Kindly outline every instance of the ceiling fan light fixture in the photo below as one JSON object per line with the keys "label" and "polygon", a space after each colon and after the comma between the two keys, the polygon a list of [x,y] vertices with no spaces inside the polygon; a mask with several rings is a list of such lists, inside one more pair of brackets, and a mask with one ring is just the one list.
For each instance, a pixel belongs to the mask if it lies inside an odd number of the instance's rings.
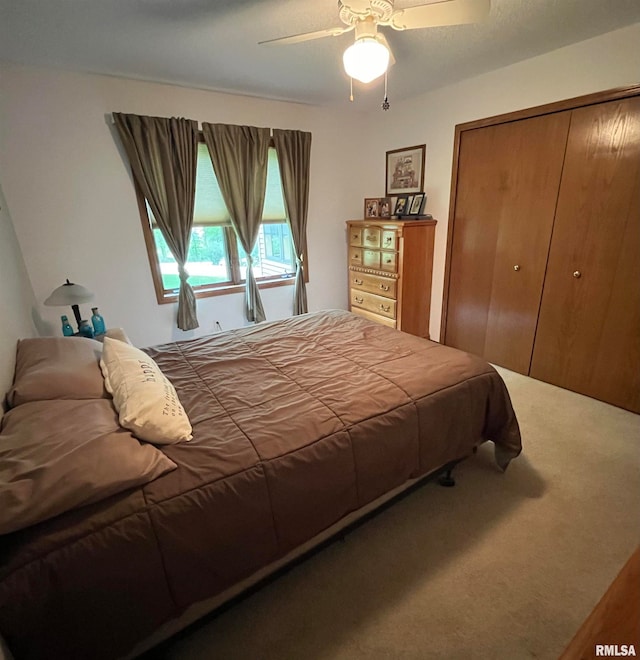
{"label": "ceiling fan light fixture", "polygon": [[369,83],[384,74],[387,70],[390,58],[388,49],[374,37],[365,37],[358,40],[344,51],[343,62],[346,73],[351,77],[364,83]]}

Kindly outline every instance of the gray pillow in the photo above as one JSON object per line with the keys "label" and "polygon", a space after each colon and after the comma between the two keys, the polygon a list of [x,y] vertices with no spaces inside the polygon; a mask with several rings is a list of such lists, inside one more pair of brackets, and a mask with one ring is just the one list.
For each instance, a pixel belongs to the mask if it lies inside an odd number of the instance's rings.
{"label": "gray pillow", "polygon": [[19,340],[17,348],[15,377],[14,383],[7,396],[7,401],[10,407],[33,401],[57,399],[91,399],[108,398],[99,364],[102,351],[102,344],[96,340],[80,337],[44,337]]}
{"label": "gray pillow", "polygon": [[119,426],[116,412],[110,400],[97,399],[81,401],[66,400],[23,403],[5,414],[0,439],[0,534],[10,533],[76,508],[105,498],[125,490],[144,484],[177,467],[164,453],[152,445],[140,442],[128,431]]}

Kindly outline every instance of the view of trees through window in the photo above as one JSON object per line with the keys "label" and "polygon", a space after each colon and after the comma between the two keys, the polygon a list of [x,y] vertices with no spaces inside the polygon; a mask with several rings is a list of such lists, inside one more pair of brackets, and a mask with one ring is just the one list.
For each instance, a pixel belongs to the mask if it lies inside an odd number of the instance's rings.
{"label": "view of trees through window", "polygon": [[[193,286],[227,283],[232,283],[232,275],[230,271],[227,244],[223,226],[197,226],[192,229],[188,260],[186,267],[189,277],[189,283]],[[252,253],[254,275],[259,278],[270,277],[280,277],[295,272],[295,260],[290,230],[288,222],[263,224]],[[179,280],[177,263],[173,257],[160,230],[156,227],[153,231],[164,290],[174,290],[179,288]],[[239,259],[240,277],[245,280],[247,263],[243,250],[238,240],[237,249]]]}
{"label": "view of trees through window", "polygon": [[[189,282],[193,286],[227,282],[231,280],[228,263],[225,237],[223,227],[219,226],[208,227],[193,227],[191,235],[191,240],[187,265],[187,271],[190,275]],[[156,227],[153,231],[162,275],[163,285],[166,290],[179,289],[179,280],[177,264],[170,251],[160,230]]]}

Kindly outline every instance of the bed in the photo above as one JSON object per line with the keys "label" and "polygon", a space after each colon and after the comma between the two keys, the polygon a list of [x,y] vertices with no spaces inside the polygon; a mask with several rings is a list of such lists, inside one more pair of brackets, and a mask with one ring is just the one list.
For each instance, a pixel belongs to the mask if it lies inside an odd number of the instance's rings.
{"label": "bed", "polygon": [[[130,658],[216,607],[418,481],[471,454],[480,443],[491,439],[501,470],[522,451],[519,430],[506,387],[498,373],[483,360],[443,345],[399,332],[344,311],[332,310],[145,349],[174,386],[194,430],[191,441],[159,447],[138,442],[118,426],[113,403],[94,374],[99,354],[70,369],[67,357],[59,375],[35,340],[19,343],[12,407],[1,421],[0,448],[10,446],[21,424],[31,425],[28,437],[55,436],[57,443],[98,435],[85,452],[101,451],[117,441],[136,442],[136,456],[148,471],[140,484],[128,483],[103,497],[97,493],[87,502],[59,513],[50,509],[40,521],[0,536],[0,630],[17,660],[37,658]],[[69,460],[59,460],[65,450],[56,448],[52,459],[54,484],[69,483]],[[107,462],[96,458],[95,465],[83,463],[83,476]],[[59,384],[52,395],[42,382]],[[65,350],[81,340],[63,339]],[[27,348],[38,357],[26,359]]]}

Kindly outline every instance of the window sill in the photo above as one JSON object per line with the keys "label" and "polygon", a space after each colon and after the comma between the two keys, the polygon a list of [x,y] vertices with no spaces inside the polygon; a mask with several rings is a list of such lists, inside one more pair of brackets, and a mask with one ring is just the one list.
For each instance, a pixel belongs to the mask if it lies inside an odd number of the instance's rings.
{"label": "window sill", "polygon": [[[205,287],[199,288],[194,288],[194,292],[196,299],[239,293],[244,293],[245,289],[245,283],[240,284],[234,284],[214,286],[210,288]],[[291,286],[295,284],[295,275],[287,277],[261,280],[258,281],[258,289],[264,289],[285,286]],[[158,298],[158,304],[169,304],[178,302],[178,294],[171,292],[165,292],[162,298]]]}

